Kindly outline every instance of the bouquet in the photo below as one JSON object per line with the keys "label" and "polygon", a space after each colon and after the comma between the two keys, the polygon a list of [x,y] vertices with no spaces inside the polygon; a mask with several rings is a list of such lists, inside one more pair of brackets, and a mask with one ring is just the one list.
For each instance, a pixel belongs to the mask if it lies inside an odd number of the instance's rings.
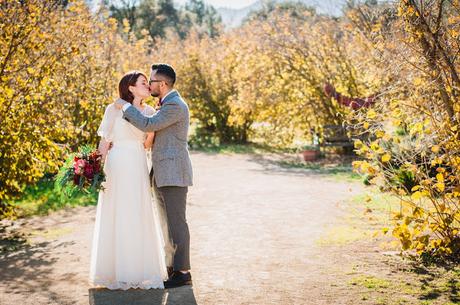
{"label": "bouquet", "polygon": [[60,169],[56,177],[55,186],[58,190],[62,190],[66,195],[71,196],[77,191],[88,193],[92,191],[98,191],[103,189],[103,183],[105,180],[105,175],[102,168],[102,157],[99,152],[90,146],[82,146],[77,153],[73,153],[68,156],[64,164]]}

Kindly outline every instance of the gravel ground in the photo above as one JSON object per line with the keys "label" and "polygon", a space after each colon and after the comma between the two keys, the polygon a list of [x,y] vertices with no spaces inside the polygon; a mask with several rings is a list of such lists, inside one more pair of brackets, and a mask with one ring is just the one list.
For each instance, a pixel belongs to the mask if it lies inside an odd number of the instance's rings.
{"label": "gravel ground", "polygon": [[232,304],[357,304],[356,296],[349,292],[349,286],[342,284],[343,271],[363,256],[372,262],[374,250],[368,249],[321,246],[317,242],[329,227],[340,221],[344,216],[343,202],[362,191],[362,187],[359,183],[333,179],[302,169],[288,169],[280,167],[269,159],[254,155],[236,155],[193,153],[192,158],[195,175],[195,185],[190,188],[187,212],[191,235],[191,254],[193,286],[167,290],[145,290],[111,291],[104,289],[90,289],[87,283],[89,268],[90,245],[94,223],[95,207],[82,207],[55,212],[45,217],[35,217],[14,222],[14,226],[28,236],[29,244],[0,255],[0,304],[111,304],[179,304],[183,305]]}

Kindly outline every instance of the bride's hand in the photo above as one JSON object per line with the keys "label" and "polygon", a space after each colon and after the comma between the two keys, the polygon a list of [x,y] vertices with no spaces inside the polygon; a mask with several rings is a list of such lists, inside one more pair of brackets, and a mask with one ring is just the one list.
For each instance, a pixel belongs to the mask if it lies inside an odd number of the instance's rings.
{"label": "bride's hand", "polygon": [[120,98],[118,98],[114,103],[114,104],[116,108],[121,110],[125,104],[126,104],[128,103],[124,100]]}
{"label": "bride's hand", "polygon": [[148,132],[150,133],[146,133],[146,138],[144,142],[144,148],[147,149],[151,148],[153,144],[155,136],[155,133],[153,132]]}

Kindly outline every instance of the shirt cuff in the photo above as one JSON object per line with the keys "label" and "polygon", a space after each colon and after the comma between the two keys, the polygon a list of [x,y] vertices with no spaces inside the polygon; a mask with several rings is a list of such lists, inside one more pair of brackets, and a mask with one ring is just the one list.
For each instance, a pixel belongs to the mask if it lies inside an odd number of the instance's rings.
{"label": "shirt cuff", "polygon": [[130,103],[125,103],[127,104],[123,105],[122,109],[124,113],[131,105]]}

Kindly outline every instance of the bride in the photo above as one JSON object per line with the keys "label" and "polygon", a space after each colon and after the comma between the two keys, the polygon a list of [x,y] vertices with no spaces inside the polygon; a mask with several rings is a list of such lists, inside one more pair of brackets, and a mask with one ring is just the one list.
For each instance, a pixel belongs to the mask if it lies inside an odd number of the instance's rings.
{"label": "bride", "polygon": [[[98,130],[98,135],[102,137],[99,146],[99,151],[105,161],[104,168],[106,179],[103,190],[99,193],[92,247],[89,282],[92,286],[116,289],[142,288],[140,289],[164,288],[163,281],[168,279],[165,257],[165,241],[168,237],[167,232],[162,230],[164,219],[160,219],[158,207],[153,204],[151,192],[146,150],[151,148],[154,138],[154,133],[144,133],[122,118],[122,112],[116,108],[113,103],[106,107],[103,119]],[[119,94],[122,99],[129,102],[146,116],[154,115],[154,109],[143,103],[144,99],[150,96],[148,81],[146,76],[140,72],[134,71],[123,76],[119,83]],[[113,146],[109,149],[112,142]]]}

